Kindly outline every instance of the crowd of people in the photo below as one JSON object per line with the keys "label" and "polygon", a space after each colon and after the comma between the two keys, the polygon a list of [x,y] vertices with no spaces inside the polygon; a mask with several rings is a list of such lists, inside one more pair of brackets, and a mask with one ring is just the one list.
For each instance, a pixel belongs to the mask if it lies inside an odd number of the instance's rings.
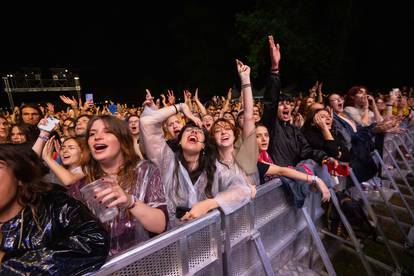
{"label": "crowd of people", "polygon": [[[169,90],[156,101],[147,89],[145,102],[139,107],[129,107],[125,104],[119,104],[112,110],[107,106],[100,107],[89,100],[83,104],[79,100],[61,95],[62,102],[68,106],[65,110],[57,111],[52,103],[42,106],[27,103],[0,117],[0,274],[27,273],[33,274],[52,273],[78,275],[96,270],[110,257],[179,225],[202,216],[216,208],[227,214],[246,204],[255,197],[256,187],[277,177],[281,179],[294,205],[300,209],[310,192],[316,189],[321,192],[323,203],[330,200],[329,188],[335,186],[331,176],[340,163],[349,164],[360,181],[367,181],[379,173],[369,154],[376,149],[381,150],[384,133],[398,133],[414,124],[414,95],[406,87],[373,97],[365,86],[353,86],[347,93],[335,92],[323,94],[322,83],[316,83],[309,91],[309,96],[293,98],[281,92],[280,46],[269,35],[268,39],[271,65],[264,97],[261,101],[254,101],[249,66],[236,59],[236,66],[240,80],[240,98],[232,101],[232,90],[228,90],[227,97],[216,96],[202,104],[198,92],[184,91],[184,102],[178,104],[173,91]],[[117,217],[103,223],[90,212],[81,189],[97,179],[109,185],[104,189],[95,191],[94,199],[107,208],[117,207]],[[51,129],[45,129],[52,117],[60,121]]]}

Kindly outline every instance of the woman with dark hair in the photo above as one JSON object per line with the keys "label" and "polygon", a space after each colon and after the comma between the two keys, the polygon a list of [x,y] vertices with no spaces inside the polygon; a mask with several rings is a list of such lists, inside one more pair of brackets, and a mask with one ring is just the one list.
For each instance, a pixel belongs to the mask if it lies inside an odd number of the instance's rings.
{"label": "woman with dark hair", "polygon": [[9,125],[6,117],[0,115],[0,144],[6,143],[8,142],[9,130]]}
{"label": "woman with dark hair", "polygon": [[75,125],[75,132],[76,136],[85,136],[88,123],[92,117],[92,116],[85,114],[83,114],[76,118]]}
{"label": "woman with dark hair", "polygon": [[47,141],[43,149],[42,154],[43,159],[51,170],[64,186],[70,186],[84,177],[84,174],[81,168],[81,164],[82,160],[86,158],[89,153],[86,148],[86,145],[84,139],[78,137],[74,138],[68,138],[63,141],[59,149],[59,155],[61,162],[61,164],[55,160],[54,152],[57,147],[57,140],[53,137]]}
{"label": "woman with dark hair", "polygon": [[36,140],[38,135],[38,131],[36,126],[30,125],[31,124],[19,123],[21,124],[12,125],[10,132],[10,136],[9,140],[14,144],[18,144],[27,143],[33,145]]}
{"label": "woman with dark hair", "polygon": [[279,166],[274,163],[271,157],[267,151],[269,146],[269,142],[270,138],[268,130],[263,124],[258,124],[256,128],[256,132],[257,142],[259,149],[259,156],[257,164],[259,172],[260,178],[260,184],[267,182],[276,177],[284,177],[288,178],[293,179],[297,182],[295,185],[298,189],[294,189],[293,188],[294,192],[301,191],[308,193],[310,186],[306,184],[315,184],[322,194],[323,201],[328,201],[330,198],[330,194],[328,189],[325,183],[321,178],[316,178],[310,175],[308,175],[306,171],[302,172],[292,168]]}
{"label": "woman with dark hair", "polygon": [[[219,207],[227,214],[249,201],[249,188],[243,183],[243,179],[240,175],[230,174],[225,177],[216,168],[217,164],[215,154],[207,131],[201,128],[202,122],[193,115],[185,102],[155,110],[151,110],[148,106],[140,117],[141,137],[148,158],[155,163],[160,170],[168,201],[167,202],[171,225],[174,226],[176,217],[186,220],[198,218],[211,210]],[[178,137],[179,146],[177,152],[173,152],[166,142],[162,130],[162,123],[171,116],[181,112],[197,124],[188,124],[182,128]],[[151,101],[147,101],[148,105],[152,105]]]}
{"label": "woman with dark hair", "polygon": [[101,178],[106,183],[111,184],[109,188],[95,193],[97,199],[108,208],[115,207],[119,208],[119,213],[114,220],[108,223],[111,233],[111,255],[115,254],[148,239],[152,236],[164,232],[167,224],[167,212],[164,193],[159,171],[150,161],[140,160],[134,149],[132,136],[126,122],[109,115],[95,116],[89,121],[86,133],[87,142],[90,153],[82,168],[86,176],[84,180],[70,187],[70,193],[75,197],[83,200],[79,190],[86,184]]}
{"label": "woman with dark hair", "polygon": [[347,148],[345,140],[336,129],[334,126],[332,109],[328,110],[322,108],[309,111],[304,125],[302,129],[302,132],[311,146],[315,149],[321,150],[338,160],[348,162],[350,157],[348,148]]}
{"label": "woman with dark hair", "polygon": [[144,159],[144,158],[139,145],[139,116],[135,114],[131,114],[126,118],[127,124],[128,122],[129,129],[132,135],[133,139],[135,152],[136,152],[140,159]]}
{"label": "woman with dark hair", "polygon": [[0,146],[0,177],[2,181],[0,189],[0,275],[7,275],[82,275],[97,270],[105,262],[109,249],[109,242],[108,235],[102,226],[84,205],[69,196],[57,186],[41,181],[45,173],[39,165],[41,161],[34,152],[24,145],[5,144]]}

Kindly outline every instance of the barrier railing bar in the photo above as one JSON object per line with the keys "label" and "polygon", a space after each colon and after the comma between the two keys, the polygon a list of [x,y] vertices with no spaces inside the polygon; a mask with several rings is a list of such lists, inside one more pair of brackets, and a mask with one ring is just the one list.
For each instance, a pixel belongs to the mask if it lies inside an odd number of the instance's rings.
{"label": "barrier railing bar", "polygon": [[256,199],[266,194],[270,191],[279,187],[283,185],[283,184],[279,179],[275,179],[270,181],[269,182],[262,185],[261,185],[257,188]]}
{"label": "barrier railing bar", "polygon": [[[220,211],[214,210],[201,218],[187,223],[174,229],[170,232],[163,233],[155,238],[131,248],[129,250],[114,257],[107,262],[96,275],[105,275],[117,271],[117,269],[125,267],[162,249],[168,245],[172,244],[180,240],[183,235],[187,236],[213,223],[220,224]],[[136,258],[139,253],[139,259]]]}
{"label": "barrier railing bar", "polygon": [[396,149],[396,150],[402,159],[408,171],[409,171],[413,174],[414,174],[413,170],[411,166],[407,160],[405,156],[401,151],[398,145],[395,140],[392,140],[392,142],[394,145]]}
{"label": "barrier railing bar", "polygon": [[414,139],[410,133],[409,131],[406,131],[402,134],[406,136],[408,141],[409,141],[411,146],[414,147]]}
{"label": "barrier railing bar", "polygon": [[336,273],[330,260],[325,248],[322,243],[315,226],[309,214],[308,215],[307,207],[303,207],[301,208],[302,214],[303,214],[312,237],[323,262],[327,271],[330,276],[336,276]]}
{"label": "barrier railing bar", "polygon": [[390,203],[387,200],[385,195],[382,189],[383,188],[378,185],[377,185],[375,180],[373,179],[374,182],[378,189],[386,207],[394,221],[394,222],[396,225],[397,229],[400,234],[402,238],[408,242],[408,237],[404,230],[403,229],[399,219],[398,218],[398,217],[391,206],[390,207]]}
{"label": "barrier railing bar", "polygon": [[256,230],[252,233],[252,240],[254,241],[255,245],[257,251],[262,264],[265,271],[266,275],[270,276],[274,276],[275,275],[272,268],[270,260],[267,254],[266,253],[263,243],[260,237],[260,233]]}
{"label": "barrier railing bar", "polygon": [[350,237],[354,248],[355,248],[356,252],[360,259],[368,275],[374,275],[374,274],[371,267],[366,258],[366,256],[363,251],[361,245],[354,232],[348,220],[342,211],[337,197],[335,193],[331,187],[329,190],[331,195],[331,199],[339,215],[341,220],[345,227]]}
{"label": "barrier railing bar", "polygon": [[[376,150],[375,150],[372,155],[375,161],[376,160],[385,170],[385,172],[390,180],[393,187],[396,191],[400,197],[403,202],[403,203],[410,215],[413,222],[414,222],[414,214],[411,207],[410,207],[408,203],[402,194],[400,190],[393,177],[384,163],[378,151]],[[378,186],[381,186],[376,184],[377,188],[378,187],[381,194],[381,196],[383,196],[383,192],[381,187]],[[387,201],[386,200],[385,196],[383,201]],[[388,206],[387,202],[385,202]]]}
{"label": "barrier railing bar", "polygon": [[[310,203],[310,217],[313,222],[315,222],[315,206],[314,202],[315,198],[315,194],[314,193],[310,193],[310,195],[308,198],[308,199]],[[310,239],[309,250],[308,268],[309,267],[311,270],[313,266],[313,258],[314,250],[313,243],[314,245],[313,239]]]}
{"label": "barrier railing bar", "polygon": [[[386,264],[377,260],[378,259],[373,258],[369,256],[366,256],[366,258],[368,261],[376,266],[381,268],[389,272],[394,272],[394,271],[393,267]],[[341,247],[348,251],[352,253],[357,254],[354,248],[346,245],[344,245]]]}
{"label": "barrier railing bar", "polygon": [[[384,152],[389,156],[393,164],[393,165],[397,170],[397,171],[401,177],[404,183],[412,196],[414,196],[414,192],[411,186],[408,182],[406,176],[404,176],[398,164],[395,159],[389,151],[388,149],[384,148]],[[385,167],[384,169],[389,169]]]}
{"label": "barrier railing bar", "polygon": [[390,254],[394,264],[395,264],[396,271],[401,271],[401,267],[397,258],[390,244],[388,239],[385,234],[382,227],[379,223],[376,214],[373,209],[362,189],[360,184],[354,173],[352,168],[350,168],[350,177],[359,193],[363,202],[366,207],[369,214],[380,234],[383,238],[385,245],[387,249]]}
{"label": "barrier railing bar", "polygon": [[402,146],[405,150],[407,153],[407,154],[410,158],[411,162],[414,162],[414,158],[408,147],[405,142],[400,135],[397,135],[397,139],[399,139],[399,142],[400,140]]}
{"label": "barrier railing bar", "polygon": [[189,267],[188,248],[187,237],[185,236],[179,240],[179,246],[181,265],[183,275],[189,275]]}

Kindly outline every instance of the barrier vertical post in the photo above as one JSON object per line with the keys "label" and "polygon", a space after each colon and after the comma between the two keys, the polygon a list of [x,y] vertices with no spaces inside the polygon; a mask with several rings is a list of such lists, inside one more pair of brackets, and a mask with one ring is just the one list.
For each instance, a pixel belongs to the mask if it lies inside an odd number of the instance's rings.
{"label": "barrier vertical post", "polygon": [[[386,167],[382,159],[377,150],[375,150],[372,155],[373,158],[384,168],[387,175],[391,181],[393,187],[399,195],[404,205],[409,213],[412,220],[414,223],[414,215],[412,209],[409,205],[405,198],[402,194],[398,186],[395,182],[387,167],[386,169]],[[386,201],[385,197],[384,200]]]}
{"label": "barrier vertical post", "polygon": [[[404,182],[404,183],[412,196],[414,197],[414,192],[410,184],[408,183],[407,178],[402,172],[398,164],[395,159],[389,151],[388,149],[384,149],[384,151],[390,158],[394,167],[396,168],[399,174]],[[385,165],[385,168],[383,165],[384,170],[388,169]]]}
{"label": "barrier vertical post", "polygon": [[392,142],[394,145],[398,153],[403,160],[404,163],[407,168],[407,170],[413,174],[414,176],[414,172],[411,166],[407,160],[405,156],[401,151],[398,145],[395,140],[392,140]]}
{"label": "barrier vertical post", "polygon": [[316,228],[309,214],[308,215],[307,207],[303,207],[301,208],[302,214],[303,214],[312,237],[315,244],[327,271],[330,276],[336,276],[336,273],[330,260],[325,248],[324,247],[318,233]]}
{"label": "barrier vertical post", "polygon": [[397,271],[401,271],[401,267],[388,239],[385,234],[381,225],[379,224],[378,219],[372,207],[363,191],[361,187],[361,185],[355,175],[352,168],[350,168],[350,175],[353,182],[356,188],[360,194],[363,201],[371,218],[372,219],[380,234],[383,238],[387,249],[390,254],[393,261],[395,265],[395,267]]}
{"label": "barrier vertical post", "polygon": [[334,192],[332,188],[329,189],[331,195],[331,199],[336,209],[337,210],[341,220],[345,227],[349,235],[357,253],[368,275],[370,276],[374,275],[374,274],[370,265],[366,258],[359,241],[356,236],[348,220],[344,214],[341,208],[337,196],[336,198],[335,190]]}

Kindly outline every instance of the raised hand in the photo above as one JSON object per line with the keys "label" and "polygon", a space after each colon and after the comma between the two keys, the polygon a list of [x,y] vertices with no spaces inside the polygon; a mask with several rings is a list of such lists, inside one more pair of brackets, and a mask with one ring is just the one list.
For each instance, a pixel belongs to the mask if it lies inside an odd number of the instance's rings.
{"label": "raised hand", "polygon": [[53,158],[54,146],[54,142],[56,142],[54,137],[53,137],[48,140],[43,148],[42,153],[42,159],[46,161],[47,160],[52,160]]}
{"label": "raised hand", "polygon": [[47,103],[47,107],[48,111],[52,114],[54,114],[54,105],[51,103]]}
{"label": "raised hand", "polygon": [[166,98],[164,94],[161,94],[160,97],[161,97],[163,106],[166,107],[167,105]]}
{"label": "raised hand", "polygon": [[173,90],[167,90],[168,104],[170,105],[174,105],[175,103],[175,98]]}
{"label": "raised hand", "polygon": [[73,96],[72,99],[63,95],[61,95],[60,98],[64,103],[69,105],[74,109],[76,109],[78,107],[78,103],[76,99]]}
{"label": "raised hand", "polygon": [[246,83],[250,83],[250,71],[251,71],[249,66],[243,64],[240,60],[236,59],[236,63],[238,72],[241,80],[242,85],[247,82],[243,82],[246,81],[248,82]]}
{"label": "raised hand", "polygon": [[93,107],[94,105],[93,101],[94,100],[90,99],[84,103],[82,109],[82,110],[86,110]]}
{"label": "raised hand", "polygon": [[315,98],[317,94],[317,90],[319,86],[319,81],[315,81],[317,82],[309,89],[309,97]]}
{"label": "raised hand", "polygon": [[194,101],[199,101],[198,92],[198,88],[196,88],[193,98]]}
{"label": "raised hand", "polygon": [[229,88],[227,95],[227,101],[230,101],[232,98],[232,88]]}
{"label": "raised hand", "polygon": [[278,71],[279,69],[279,64],[281,57],[280,50],[280,46],[277,42],[275,45],[274,39],[272,35],[271,34],[268,38],[270,54],[271,62],[271,70],[274,71]]}
{"label": "raised hand", "polygon": [[197,117],[193,115],[190,109],[186,103],[183,103],[181,104],[182,112],[186,117],[194,122],[197,126],[201,128],[202,126],[202,121]]}
{"label": "raised hand", "polygon": [[143,106],[147,106],[153,109],[157,109],[156,108],[154,101],[153,101],[154,99],[151,94],[151,93],[149,89],[146,89],[146,99],[143,104]]}
{"label": "raised hand", "polygon": [[192,103],[191,102],[191,95],[190,91],[186,90],[184,90],[183,94],[184,98],[184,102],[188,104]]}

